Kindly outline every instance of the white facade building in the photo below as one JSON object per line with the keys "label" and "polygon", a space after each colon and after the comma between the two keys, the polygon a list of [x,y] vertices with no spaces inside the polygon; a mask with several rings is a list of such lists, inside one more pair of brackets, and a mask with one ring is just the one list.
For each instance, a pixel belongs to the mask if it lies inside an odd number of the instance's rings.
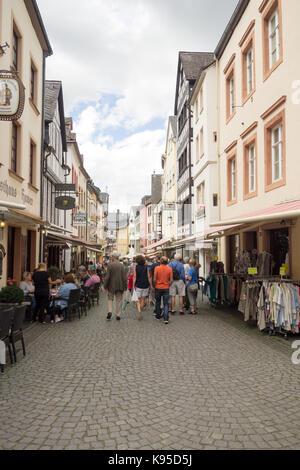
{"label": "white facade building", "polygon": [[191,100],[193,136],[192,149],[192,160],[193,164],[192,173],[194,185],[193,210],[194,214],[196,241],[195,249],[199,252],[199,261],[201,265],[200,273],[203,277],[209,273],[209,264],[217,254],[218,244],[211,241],[205,241],[205,234],[210,228],[210,224],[218,219],[218,178],[217,137],[217,78],[216,65],[214,62],[202,72],[194,88]]}

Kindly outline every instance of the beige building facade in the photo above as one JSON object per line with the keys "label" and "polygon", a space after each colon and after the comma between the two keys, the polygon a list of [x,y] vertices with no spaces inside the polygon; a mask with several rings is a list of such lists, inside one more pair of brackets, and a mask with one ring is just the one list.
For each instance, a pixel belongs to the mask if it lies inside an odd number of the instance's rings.
{"label": "beige building facade", "polygon": [[[279,275],[281,266],[285,265],[291,277],[300,280],[300,192],[299,185],[300,163],[297,144],[300,125],[299,90],[300,64],[297,59],[300,34],[298,23],[300,4],[298,0],[245,0],[240,2],[216,50],[218,78],[218,99],[219,121],[218,125],[219,181],[220,204],[218,221],[214,224],[216,236],[225,235],[222,239],[220,257],[225,262],[227,272],[232,273],[235,268],[235,256],[239,251],[256,249],[260,253],[266,251],[273,255],[273,275]],[[288,246],[286,257],[280,241],[285,239]]]}
{"label": "beige building facade", "polygon": [[35,0],[0,0],[0,44],[8,43],[10,47],[0,57],[0,70],[16,70],[25,87],[25,106],[23,114],[18,121],[8,122],[0,122],[0,196],[1,218],[6,227],[0,229],[0,242],[6,254],[3,260],[0,286],[4,286],[9,278],[20,282],[24,271],[31,271],[36,267],[39,260],[39,251],[40,231],[43,224],[41,217],[41,150],[43,119],[43,89],[45,60],[47,56],[53,54]]}

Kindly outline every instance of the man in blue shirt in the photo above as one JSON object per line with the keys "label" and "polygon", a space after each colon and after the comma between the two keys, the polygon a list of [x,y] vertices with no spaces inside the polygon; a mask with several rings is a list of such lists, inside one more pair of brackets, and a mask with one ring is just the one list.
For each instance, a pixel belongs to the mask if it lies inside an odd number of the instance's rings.
{"label": "man in blue shirt", "polygon": [[176,296],[179,296],[180,315],[184,315],[183,306],[183,300],[185,296],[185,279],[186,281],[184,266],[181,262],[182,258],[180,254],[176,254],[174,260],[168,265],[173,271],[173,276],[174,280],[170,288],[171,304],[171,314],[174,315],[175,313],[175,306]]}

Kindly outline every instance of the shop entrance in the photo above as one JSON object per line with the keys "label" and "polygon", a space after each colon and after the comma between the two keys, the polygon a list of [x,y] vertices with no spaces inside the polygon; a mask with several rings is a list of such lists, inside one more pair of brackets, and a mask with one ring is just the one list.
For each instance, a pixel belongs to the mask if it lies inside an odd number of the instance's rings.
{"label": "shop entrance", "polygon": [[273,257],[273,275],[279,275],[281,267],[286,264],[289,265],[289,251],[290,239],[289,228],[282,228],[280,229],[268,230],[269,237],[268,235],[269,243],[269,251]]}
{"label": "shop entrance", "polygon": [[14,279],[18,285],[21,281],[22,277],[22,243],[21,228],[9,226],[8,229],[7,257],[7,279]]}
{"label": "shop entrance", "polygon": [[238,255],[240,251],[240,235],[232,235],[228,237],[228,252],[229,258],[228,256],[229,262],[229,270],[230,274],[233,274],[235,270],[236,260]]}

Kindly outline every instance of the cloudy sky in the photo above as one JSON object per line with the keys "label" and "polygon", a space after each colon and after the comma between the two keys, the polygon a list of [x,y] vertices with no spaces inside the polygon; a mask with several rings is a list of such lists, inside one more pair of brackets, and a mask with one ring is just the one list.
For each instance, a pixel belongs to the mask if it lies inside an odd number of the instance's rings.
{"label": "cloudy sky", "polygon": [[161,156],[165,150],[167,117],[173,114],[178,56],[178,51],[214,51],[238,0],[84,0],[37,0],[54,53],[52,57],[47,59],[47,79],[62,80],[63,85],[66,116],[73,117],[80,147],[89,174],[102,191],[108,190],[111,196],[111,210],[119,209],[126,211],[132,205],[138,204],[144,195],[151,194],[150,184],[152,172],[161,173]]}

